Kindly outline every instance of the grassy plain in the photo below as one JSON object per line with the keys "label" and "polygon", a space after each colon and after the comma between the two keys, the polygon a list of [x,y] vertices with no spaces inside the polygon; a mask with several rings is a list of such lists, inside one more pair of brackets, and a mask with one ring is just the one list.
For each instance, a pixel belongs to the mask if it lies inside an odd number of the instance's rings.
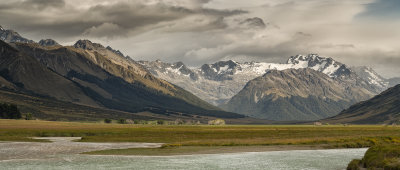
{"label": "grassy plain", "polygon": [[[82,137],[81,142],[148,142],[165,143],[162,148],[158,148],[159,152],[169,149],[181,150],[190,147],[189,150],[197,149],[193,147],[208,147],[261,146],[290,145],[319,145],[328,148],[353,148],[368,147],[380,144],[387,144],[400,143],[400,127],[393,126],[373,125],[352,125],[348,126],[338,125],[326,125],[322,126],[304,125],[232,125],[218,126],[200,125],[192,126],[152,125],[115,124],[93,123],[62,122],[14,120],[0,120],[0,140],[7,141],[21,141],[32,140],[28,137],[52,137],[56,136],[69,137]],[[137,152],[132,150],[130,152],[136,154],[146,152],[137,150]]]}

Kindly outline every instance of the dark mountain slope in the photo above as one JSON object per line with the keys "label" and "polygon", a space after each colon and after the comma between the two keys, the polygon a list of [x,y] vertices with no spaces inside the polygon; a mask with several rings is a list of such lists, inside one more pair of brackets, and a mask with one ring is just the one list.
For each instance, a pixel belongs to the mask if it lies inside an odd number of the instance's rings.
{"label": "dark mountain slope", "polygon": [[[87,97],[83,90],[80,88],[73,82],[57,74],[43,66],[34,58],[28,55],[21,53],[16,49],[4,42],[0,40],[0,76],[1,76],[5,86],[21,89],[26,92],[30,92],[53,97],[62,100],[72,102],[77,102],[83,104],[97,106],[99,105],[89,97]],[[6,83],[5,80],[8,82],[10,83]]]}
{"label": "dark mountain slope", "polygon": [[340,114],[331,118],[322,121],[336,123],[345,123],[368,124],[394,123],[399,123],[400,119],[400,85],[396,85],[395,87],[390,88],[387,90],[369,100],[358,103],[341,112]]}
{"label": "dark mountain slope", "polygon": [[2,102],[16,104],[23,114],[30,113],[36,118],[46,120],[55,120],[62,121],[60,120],[77,121],[100,121],[105,118],[116,119],[126,118],[124,119],[140,119],[142,120],[157,119],[157,117],[145,116],[146,115],[134,114],[110,109],[81,105],[73,103],[57,100],[53,98],[23,93],[17,91],[5,89],[0,89],[0,101]]}
{"label": "dark mountain slope", "polygon": [[[94,50],[94,48],[89,48],[92,50],[84,50],[80,48],[69,47],[49,48],[45,48],[34,44],[16,43],[18,49],[36,58],[41,64],[46,66],[50,69],[59,74],[72,81],[82,89],[86,95],[107,108],[121,110],[129,112],[154,111],[161,112],[178,112],[191,114],[221,117],[243,117],[237,114],[220,111],[215,107],[210,105],[178,87],[153,77],[140,67],[135,68],[124,60],[115,61],[112,56],[104,55]],[[125,77],[126,74],[131,74]]]}
{"label": "dark mountain slope", "polygon": [[190,93],[185,90],[166,81],[155,77],[134,60],[133,60],[128,57],[124,57],[122,53],[109,47],[106,48],[100,44],[94,43],[88,40],[80,40],[73,46],[76,48],[69,48],[72,50],[84,55],[89,60],[108,72],[113,75],[121,78],[130,83],[136,83],[141,84],[148,88],[154,89],[163,93],[182,99],[187,102],[191,104],[196,105],[208,109],[215,110],[219,110],[219,108],[207,103]]}

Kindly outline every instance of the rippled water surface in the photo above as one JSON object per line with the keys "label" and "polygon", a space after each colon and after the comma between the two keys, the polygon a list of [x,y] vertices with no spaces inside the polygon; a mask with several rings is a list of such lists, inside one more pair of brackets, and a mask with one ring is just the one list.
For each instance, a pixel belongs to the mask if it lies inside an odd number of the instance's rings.
{"label": "rippled water surface", "polygon": [[308,150],[286,151],[255,152],[222,154],[195,155],[183,156],[97,156],[73,154],[57,154],[49,157],[36,159],[13,159],[0,161],[0,169],[83,169],[87,170],[94,169],[180,169],[245,169],[249,170],[258,169],[319,169],[330,170],[345,169],[347,165],[352,159],[361,158],[367,149],[334,149],[332,150]]}

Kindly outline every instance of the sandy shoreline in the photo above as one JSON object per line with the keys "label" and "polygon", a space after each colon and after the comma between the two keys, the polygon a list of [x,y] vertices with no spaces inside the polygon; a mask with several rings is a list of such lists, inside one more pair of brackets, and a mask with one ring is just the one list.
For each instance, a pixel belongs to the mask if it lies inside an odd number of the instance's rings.
{"label": "sandy shoreline", "polygon": [[71,155],[78,154],[83,152],[87,152],[100,150],[115,149],[138,148],[155,148],[160,147],[163,143],[132,143],[128,142],[124,143],[100,143],[78,142],[74,142],[72,141],[82,139],[79,137],[44,137],[35,139],[46,139],[52,142],[0,142],[0,160],[28,159],[42,159],[51,158],[61,154],[66,155]]}

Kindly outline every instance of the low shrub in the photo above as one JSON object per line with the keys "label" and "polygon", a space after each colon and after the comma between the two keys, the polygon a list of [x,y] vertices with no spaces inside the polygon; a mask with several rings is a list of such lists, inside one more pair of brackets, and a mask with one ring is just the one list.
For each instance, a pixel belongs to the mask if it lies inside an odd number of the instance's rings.
{"label": "low shrub", "polygon": [[25,120],[33,120],[33,115],[31,113],[27,113],[25,116]]}
{"label": "low shrub", "polygon": [[0,106],[0,118],[7,119],[18,119],[22,118],[22,116],[19,109],[18,109],[17,105],[4,103],[1,103]]}
{"label": "low shrub", "polygon": [[111,123],[113,121],[110,119],[106,118],[105,120],[104,118],[104,123]]}
{"label": "low shrub", "polygon": [[118,122],[120,124],[126,124],[126,119],[119,119]]}

